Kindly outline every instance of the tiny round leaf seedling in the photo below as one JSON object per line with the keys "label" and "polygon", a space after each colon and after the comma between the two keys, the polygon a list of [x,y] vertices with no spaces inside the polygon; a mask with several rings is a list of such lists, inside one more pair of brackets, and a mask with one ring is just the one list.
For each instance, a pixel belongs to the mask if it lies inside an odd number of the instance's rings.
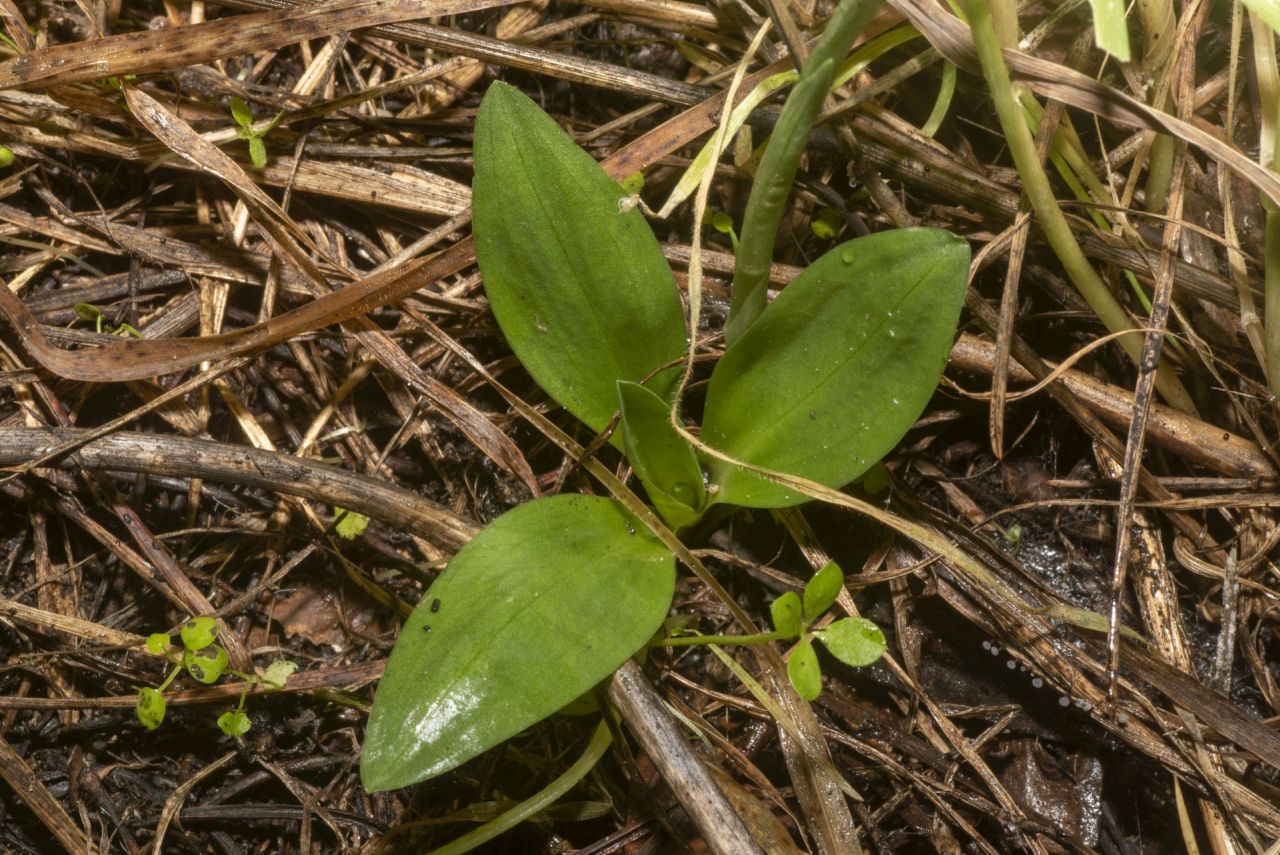
{"label": "tiny round leaf seedling", "polygon": [[217,636],[217,622],[215,618],[206,616],[192,618],[181,627],[181,637],[183,645],[188,651],[198,651],[208,646],[214,642]]}
{"label": "tiny round leaf seedling", "polygon": [[818,214],[811,222],[810,227],[816,237],[826,240],[834,238],[838,232],[842,222],[841,214],[833,208],[825,207],[819,210]]}
{"label": "tiny round leaf seedling", "polygon": [[644,176],[642,172],[637,171],[629,175],[620,182],[621,189],[629,195],[633,195],[637,194],[643,189],[645,181]]}
{"label": "tiny round leaf seedling", "polygon": [[163,721],[166,709],[166,703],[162,694],[159,690],[147,687],[140,690],[135,709],[139,721],[149,730],[155,730]]}

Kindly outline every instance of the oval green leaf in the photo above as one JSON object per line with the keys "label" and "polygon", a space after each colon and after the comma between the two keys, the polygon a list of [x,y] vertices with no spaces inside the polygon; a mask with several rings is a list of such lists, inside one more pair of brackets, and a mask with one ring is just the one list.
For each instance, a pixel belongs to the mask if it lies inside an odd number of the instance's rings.
{"label": "oval green leaf", "polygon": [[153,688],[142,688],[139,692],[135,707],[136,714],[140,722],[149,730],[155,730],[163,721],[166,709],[166,703],[162,693],[158,690]]}
{"label": "oval green leaf", "polygon": [[[835,247],[795,279],[726,352],[714,372],[708,389],[702,438],[712,447],[753,465],[806,478],[827,486],[840,488],[863,473],[896,445],[925,407],[940,378],[954,336],[964,294],[970,253],[965,241],[947,232],[934,229],[899,229],[856,239]],[[709,460],[717,502],[763,508],[784,507],[804,502],[805,496],[720,460]]]}
{"label": "oval green leaf", "polygon": [[187,650],[194,651],[199,650],[213,643],[217,636],[217,620],[210,616],[197,616],[184,623],[180,630],[180,634],[183,645]]}
{"label": "oval green leaf", "polygon": [[807,701],[812,701],[820,695],[822,690],[822,676],[816,653],[809,638],[805,637],[800,640],[793,650],[787,662],[787,671],[789,679],[799,695]]}
{"label": "oval green leaf", "polygon": [[[683,311],[675,282],[655,237],[638,209],[623,210],[618,203],[628,195],[531,100],[509,85],[494,83],[485,95],[477,118],[474,145],[473,219],[477,257],[492,310],[509,343],[529,373],[549,395],[594,430],[603,430],[617,408],[616,380],[639,381],[663,365],[681,357],[686,347]],[[648,384],[668,401],[678,374],[670,368]]]}
{"label": "oval green leaf", "polygon": [[618,381],[617,386],[626,454],[654,504],[669,524],[678,529],[691,524],[699,518],[705,502],[705,489],[702,470],[692,447],[676,432],[669,420],[669,404],[645,386],[625,381]]}
{"label": "oval green leaf", "polygon": [[774,600],[770,607],[771,619],[775,630],[787,637],[794,637],[800,634],[801,626],[801,601],[799,595],[793,591],[788,591]]}
{"label": "oval green leaf", "polygon": [[217,681],[226,670],[229,663],[229,658],[225,649],[220,645],[215,644],[201,652],[185,651],[183,655],[183,665],[189,674],[198,681],[205,684],[211,684]]}
{"label": "oval green leaf", "polygon": [[804,614],[807,621],[812,622],[830,607],[835,601],[844,583],[843,570],[834,562],[828,562],[808,582],[804,590]]}
{"label": "oval green leaf", "polygon": [[618,503],[601,497],[561,495],[528,502],[499,517],[459,552],[407,620],[378,687],[368,725],[361,767],[365,789],[375,792],[406,786],[449,770],[559,710],[598,683],[647,642],[665,618],[674,590],[674,556]]}
{"label": "oval green leaf", "polygon": [[815,637],[822,642],[831,654],[845,664],[856,667],[862,667],[872,664],[880,658],[886,648],[886,643],[883,633],[877,625],[871,621],[861,618],[847,618],[834,622],[825,628],[814,633]]}

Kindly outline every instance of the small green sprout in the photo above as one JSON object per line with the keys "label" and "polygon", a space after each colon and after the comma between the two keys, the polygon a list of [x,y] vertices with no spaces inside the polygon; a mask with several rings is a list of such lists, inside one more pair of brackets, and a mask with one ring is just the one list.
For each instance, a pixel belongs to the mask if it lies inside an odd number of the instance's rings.
{"label": "small green sprout", "polygon": [[289,660],[276,660],[264,669],[260,670],[258,675],[264,688],[270,691],[282,691],[288,679],[297,669],[297,663]]}
{"label": "small green sprout", "polygon": [[334,511],[337,519],[334,530],[340,537],[346,540],[353,540],[359,537],[366,529],[369,521],[367,516],[335,506]]}
{"label": "small green sprout", "polygon": [[813,641],[818,640],[840,661],[853,667],[864,667],[878,660],[886,648],[883,632],[872,622],[862,618],[844,618],[819,629],[809,629],[835,602],[844,584],[843,570],[834,562],[829,562],[810,579],[801,594],[789,591],[776,598],[770,607],[773,632],[739,636],[710,636],[694,635],[670,637],[655,642],[650,646],[685,646],[695,644],[726,644],[749,645],[781,640],[796,639],[787,667],[788,675],[795,689],[805,700],[813,700],[821,693],[822,676]]}
{"label": "small green sprout", "polygon": [[645,180],[642,172],[637,171],[624,178],[620,183],[622,190],[630,196],[640,193],[644,186]]}
{"label": "small green sprout", "polygon": [[[235,710],[224,712],[217,720],[218,727],[227,735],[233,737],[239,737],[247,733],[251,726],[250,720],[245,712],[239,708]],[[243,695],[241,700],[243,704]]]}
{"label": "small green sprout", "polygon": [[139,339],[143,338],[142,333],[132,326],[126,323],[122,323],[113,327],[105,322],[105,317],[102,311],[92,304],[82,303],[76,303],[73,308],[78,317],[84,320],[94,322],[96,332],[114,335],[130,335]]}
{"label": "small green sprout", "polygon": [[184,670],[195,680],[206,685],[214,683],[225,674],[236,676],[244,682],[237,708],[221,715],[217,721],[219,728],[230,737],[243,736],[250,728],[250,721],[243,708],[248,693],[253,685],[261,684],[268,691],[280,691],[297,668],[296,663],[286,660],[276,660],[256,674],[245,674],[229,668],[229,657],[225,648],[216,643],[218,631],[217,620],[211,616],[197,616],[185,622],[180,629],[181,652],[171,649],[172,637],[166,633],[153,633],[146,638],[145,647],[148,652],[167,659],[173,666],[163,683],[155,688],[140,688],[135,710],[138,720],[150,731],[159,727],[165,717],[166,703],[163,693]]}
{"label": "small green sprout", "polygon": [[705,222],[717,231],[721,233],[729,236],[733,248],[736,254],[738,247],[738,237],[735,230],[732,216],[723,211],[709,211],[706,217]]}
{"label": "small green sprout", "polygon": [[822,688],[820,665],[812,641],[817,639],[841,662],[854,667],[865,667],[880,658],[886,647],[883,632],[872,622],[862,618],[844,618],[819,629],[808,629],[834,603],[843,587],[843,572],[835,562],[830,562],[813,576],[804,589],[802,606],[800,596],[792,592],[785,593],[773,603],[771,611],[776,630],[799,638],[788,661],[788,675],[795,689],[806,701],[817,698]]}
{"label": "small green sprout", "polygon": [[811,221],[810,226],[815,236],[821,239],[828,240],[836,236],[843,222],[840,213],[831,207],[822,207],[816,217]]}
{"label": "small green sprout", "polygon": [[238,125],[237,136],[247,142],[251,162],[258,168],[265,167],[268,160],[265,145],[263,140],[277,125],[283,117],[284,113],[280,112],[261,130],[255,129],[253,115],[246,102],[236,96],[230,100],[230,110],[233,118]]}
{"label": "small green sprout", "polygon": [[16,159],[16,156],[12,150],[6,146],[0,145],[0,168],[7,168],[13,165]]}

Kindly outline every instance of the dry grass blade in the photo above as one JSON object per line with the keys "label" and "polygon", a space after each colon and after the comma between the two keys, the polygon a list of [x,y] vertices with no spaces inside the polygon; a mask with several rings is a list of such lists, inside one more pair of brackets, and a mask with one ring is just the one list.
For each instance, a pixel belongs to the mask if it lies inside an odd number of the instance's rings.
{"label": "dry grass blade", "polygon": [[[1183,140],[1221,163],[1280,205],[1280,176],[1260,165],[1244,153],[1198,127],[1154,108],[1066,66],[1016,51],[1006,49],[1004,56],[1015,81],[1023,83],[1042,96],[1088,111],[1116,124],[1159,131]],[[891,0],[892,4],[904,14],[949,61],[969,69],[976,68],[974,47],[966,27],[953,15],[941,13],[941,9],[930,0]]]}
{"label": "dry grass blade", "polygon": [[105,78],[144,74],[206,63],[217,59],[258,51],[265,51],[338,33],[419,18],[456,14],[508,4],[509,0],[359,0],[326,0],[282,14],[274,12],[230,17],[204,23],[115,36],[35,50],[0,64],[0,89],[46,88]]}
{"label": "dry grass blade", "polygon": [[462,547],[475,533],[475,527],[446,509],[418,495],[375,479],[311,460],[222,443],[178,437],[119,433],[85,443],[81,437],[87,431],[0,428],[0,465],[13,465],[43,454],[50,445],[79,441],[78,461],[65,461],[64,466],[171,475],[244,484],[270,490],[279,490],[332,505],[338,505],[413,531],[451,551]]}

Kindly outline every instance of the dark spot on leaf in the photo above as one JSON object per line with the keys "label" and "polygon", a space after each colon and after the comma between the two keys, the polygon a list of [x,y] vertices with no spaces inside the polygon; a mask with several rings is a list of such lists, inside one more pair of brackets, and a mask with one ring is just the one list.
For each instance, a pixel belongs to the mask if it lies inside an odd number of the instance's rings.
{"label": "dark spot on leaf", "polygon": [[432,631],[432,627],[429,625],[424,625],[423,627],[423,631],[427,633],[428,633]]}
{"label": "dark spot on leaf", "polygon": [[430,610],[433,614],[439,612],[441,604],[441,600],[438,598],[434,598],[430,605]]}

